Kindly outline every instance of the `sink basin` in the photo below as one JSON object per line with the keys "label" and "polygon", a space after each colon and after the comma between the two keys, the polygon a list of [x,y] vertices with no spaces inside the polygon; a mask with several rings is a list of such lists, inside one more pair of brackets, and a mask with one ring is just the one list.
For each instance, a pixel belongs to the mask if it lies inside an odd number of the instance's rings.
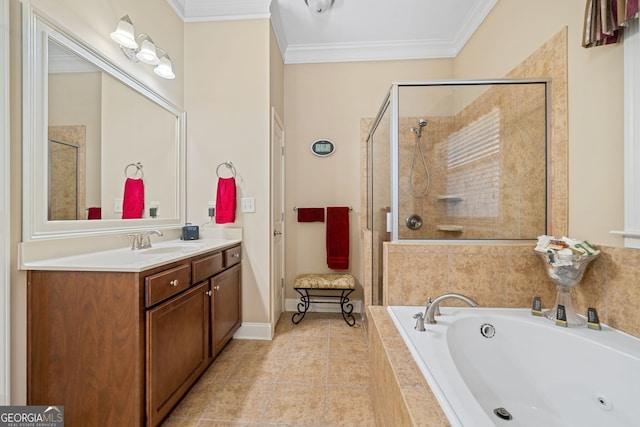
{"label": "sink basin", "polygon": [[202,248],[202,245],[179,244],[180,245],[161,246],[153,247],[146,249],[141,250],[137,253],[144,255],[160,255],[167,254],[188,253],[196,251]]}

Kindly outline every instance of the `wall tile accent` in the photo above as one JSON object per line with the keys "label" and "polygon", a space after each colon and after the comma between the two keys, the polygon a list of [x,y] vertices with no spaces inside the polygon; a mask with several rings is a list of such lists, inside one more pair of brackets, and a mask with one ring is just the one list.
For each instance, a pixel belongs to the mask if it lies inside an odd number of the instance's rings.
{"label": "wall tile accent", "polygon": [[[541,296],[544,308],[550,308],[555,302],[555,286],[548,278],[540,259],[533,253],[534,243],[487,246],[483,244],[451,245],[433,244],[402,244],[386,243],[385,247],[388,264],[386,279],[386,305],[424,305],[428,296],[434,298],[444,293],[455,292],[467,295],[479,302],[480,306],[521,308],[530,306],[534,296]],[[636,249],[617,248],[602,246],[602,255],[588,266],[582,281],[573,290],[574,309],[585,316],[588,307],[596,307],[602,322],[640,338],[640,311],[636,309],[640,304],[640,251]],[[451,300],[451,305],[459,303]]]}

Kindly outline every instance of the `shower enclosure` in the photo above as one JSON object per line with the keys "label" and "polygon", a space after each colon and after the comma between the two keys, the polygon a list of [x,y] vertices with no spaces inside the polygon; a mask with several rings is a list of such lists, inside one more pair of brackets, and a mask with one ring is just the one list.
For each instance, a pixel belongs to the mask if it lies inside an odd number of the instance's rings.
{"label": "shower enclosure", "polygon": [[393,83],[373,123],[367,139],[367,229],[371,234],[371,255],[372,305],[382,302],[382,242],[535,239],[548,230],[549,134],[549,81],[544,79],[502,79],[500,80],[409,82]]}

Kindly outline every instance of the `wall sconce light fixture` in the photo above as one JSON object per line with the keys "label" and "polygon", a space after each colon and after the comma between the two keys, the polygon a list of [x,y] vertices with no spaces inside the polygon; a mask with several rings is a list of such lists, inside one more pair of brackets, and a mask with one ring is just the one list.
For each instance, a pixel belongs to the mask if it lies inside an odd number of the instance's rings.
{"label": "wall sconce light fixture", "polygon": [[175,75],[172,69],[172,64],[169,56],[166,51],[157,47],[149,35],[142,33],[135,37],[133,25],[128,15],[124,15],[118,23],[115,31],[110,33],[110,37],[118,44],[127,58],[135,62],[141,62],[146,64],[155,66],[154,73],[159,76],[166,79],[174,79]]}
{"label": "wall sconce light fixture", "polygon": [[316,14],[321,14],[327,11],[331,8],[334,3],[334,0],[304,0],[306,5]]}

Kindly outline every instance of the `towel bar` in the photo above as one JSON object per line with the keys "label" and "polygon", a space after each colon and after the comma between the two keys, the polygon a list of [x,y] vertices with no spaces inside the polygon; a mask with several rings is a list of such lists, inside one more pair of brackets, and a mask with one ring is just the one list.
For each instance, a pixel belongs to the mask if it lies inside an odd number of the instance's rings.
{"label": "towel bar", "polygon": [[236,171],[235,167],[231,161],[227,161],[229,162],[223,162],[218,165],[216,169],[216,174],[219,179],[221,177],[219,171],[220,167],[225,166],[228,168],[226,169],[230,169],[231,173],[234,178],[236,177]]}
{"label": "towel bar", "polygon": [[[295,205],[293,208],[294,211],[297,211],[298,209],[297,205],[296,207]],[[350,205],[349,207],[349,211],[353,211],[353,209]]]}
{"label": "towel bar", "polygon": [[[132,163],[127,165],[124,170],[125,177],[128,178],[138,178],[138,173],[140,173],[140,178],[144,179],[144,175],[143,166],[141,162],[135,162],[137,163]],[[136,169],[132,176],[129,176],[128,169],[131,167],[135,167]]]}

